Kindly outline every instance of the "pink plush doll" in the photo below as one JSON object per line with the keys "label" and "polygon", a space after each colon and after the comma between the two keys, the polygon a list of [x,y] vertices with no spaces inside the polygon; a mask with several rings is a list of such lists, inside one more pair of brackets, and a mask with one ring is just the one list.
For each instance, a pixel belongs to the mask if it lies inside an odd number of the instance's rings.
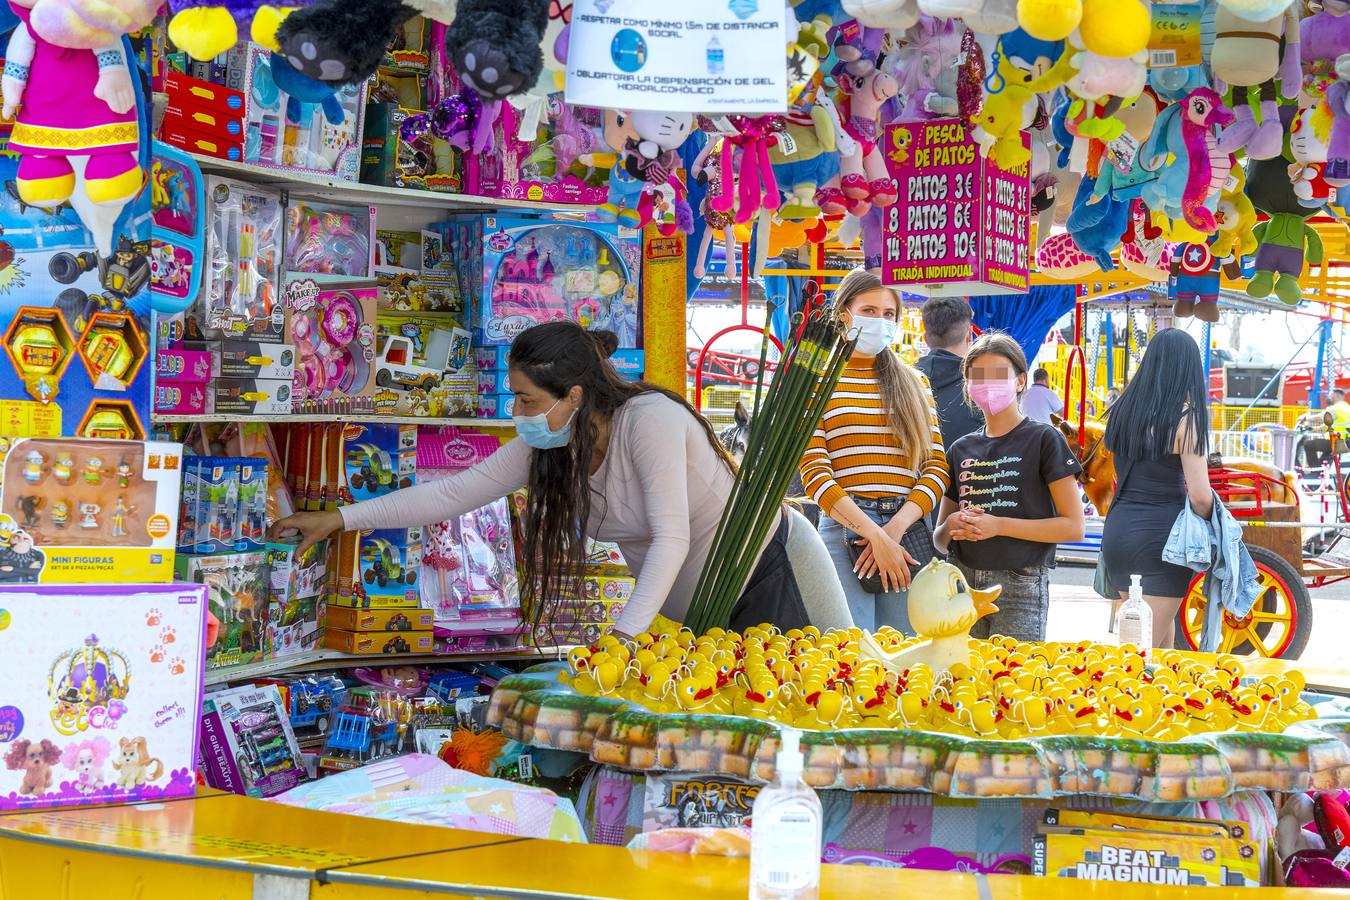
{"label": "pink plush doll", "polygon": [[105,786],[104,765],[110,753],[110,746],[106,739],[99,737],[71,744],[64,749],[61,758],[61,763],[75,775],[74,787],[84,793],[91,793]]}
{"label": "pink plush doll", "polygon": [[880,113],[882,106],[897,93],[898,87],[894,78],[879,70],[874,69],[864,75],[855,77],[843,72],[837,76],[842,95],[840,104],[843,129],[854,142],[853,153],[840,154],[840,174],[822,189],[816,201],[829,213],[843,205],[851,215],[862,217],[874,206],[885,207],[894,203],[898,197],[897,186],[887,171],[881,150],[882,136]]}
{"label": "pink plush doll", "polygon": [[51,210],[69,199],[93,234],[97,251],[110,256],[116,215],[140,191],[144,177],[138,161],[139,131],[132,72],[124,53],[122,36],[150,23],[161,0],[9,0],[21,21],[10,38],[2,82],[4,118],[16,118],[8,149],[21,155],[16,184],[21,201]]}

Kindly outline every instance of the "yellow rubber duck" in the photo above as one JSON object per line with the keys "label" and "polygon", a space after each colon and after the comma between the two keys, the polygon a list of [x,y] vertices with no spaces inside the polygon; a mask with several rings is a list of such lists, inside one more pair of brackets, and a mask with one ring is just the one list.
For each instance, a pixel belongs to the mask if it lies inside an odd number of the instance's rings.
{"label": "yellow rubber duck", "polygon": [[915,574],[910,586],[908,601],[910,621],[920,638],[917,643],[895,651],[886,651],[871,635],[863,634],[859,640],[859,654],[865,657],[878,660],[889,670],[899,675],[917,663],[924,663],[936,674],[948,672],[957,662],[971,668],[971,642],[969,631],[976,621],[998,610],[995,602],[1002,588],[979,590],[970,588],[960,570],[948,563],[935,559]]}
{"label": "yellow rubber duck", "polygon": [[795,728],[810,730],[830,730],[836,727],[843,713],[846,703],[845,697],[841,692],[832,689],[819,692],[807,713],[797,718],[793,723]]}

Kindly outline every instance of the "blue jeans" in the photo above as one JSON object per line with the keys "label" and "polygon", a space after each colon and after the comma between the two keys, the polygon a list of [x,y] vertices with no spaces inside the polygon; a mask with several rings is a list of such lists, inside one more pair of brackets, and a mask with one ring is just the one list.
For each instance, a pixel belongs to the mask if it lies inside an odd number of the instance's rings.
{"label": "blue jeans", "polygon": [[[845,542],[846,528],[822,512],[818,529],[837,571],[855,626],[873,633],[877,628],[888,625],[908,635],[914,633],[909,621],[907,603],[909,591],[903,590],[874,593],[864,591],[853,569]],[[884,525],[892,516],[873,511],[863,510],[878,525]]]}

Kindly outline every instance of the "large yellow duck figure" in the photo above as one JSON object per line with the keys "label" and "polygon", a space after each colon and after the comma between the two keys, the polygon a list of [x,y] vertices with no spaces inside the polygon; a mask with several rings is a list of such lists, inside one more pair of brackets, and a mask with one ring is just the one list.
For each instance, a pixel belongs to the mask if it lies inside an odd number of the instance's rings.
{"label": "large yellow duck figure", "polygon": [[865,633],[860,637],[859,649],[861,658],[876,660],[892,673],[899,675],[919,664],[925,664],[936,677],[959,664],[969,669],[972,665],[969,630],[979,619],[998,611],[995,601],[1001,592],[1000,585],[987,590],[971,589],[962,573],[954,565],[935,559],[915,574],[910,586],[908,603],[910,621],[918,636],[918,641],[895,651],[884,650],[871,635]]}

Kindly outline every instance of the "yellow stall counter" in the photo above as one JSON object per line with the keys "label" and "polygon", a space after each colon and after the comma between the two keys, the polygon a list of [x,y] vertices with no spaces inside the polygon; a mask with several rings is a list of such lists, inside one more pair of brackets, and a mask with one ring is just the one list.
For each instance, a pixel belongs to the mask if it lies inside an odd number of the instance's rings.
{"label": "yellow stall counter", "polygon": [[[279,806],[264,801],[205,791],[196,798],[138,806],[26,812],[0,816],[0,900],[96,897],[100,900],[395,900],[439,894],[485,898],[680,898],[684,900],[738,900],[747,896],[748,861],[635,851],[401,824]],[[989,876],[827,865],[823,867],[821,897],[844,900],[901,896],[956,900],[1140,900],[1147,897],[1180,900],[1217,900],[1240,889],[1163,888],[1017,876]],[[1348,900],[1350,891],[1280,891],[1289,900]]]}

